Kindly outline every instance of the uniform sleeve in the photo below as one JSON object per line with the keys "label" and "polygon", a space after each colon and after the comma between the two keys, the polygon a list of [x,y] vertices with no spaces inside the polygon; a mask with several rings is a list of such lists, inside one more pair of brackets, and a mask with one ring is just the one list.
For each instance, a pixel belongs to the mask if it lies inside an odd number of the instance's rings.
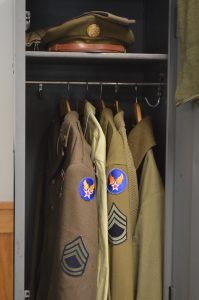
{"label": "uniform sleeve", "polygon": [[70,300],[85,300],[92,300],[96,299],[97,270],[98,254],[98,232],[97,211],[95,177],[93,170],[82,164],[74,164],[69,166],[65,174],[63,190],[63,198],[59,206],[57,221],[58,219],[57,227],[56,248],[53,265],[53,274],[51,280],[51,284],[49,288],[49,299]]}
{"label": "uniform sleeve", "polygon": [[164,190],[162,184],[152,152],[150,150],[146,156],[143,168],[140,189],[140,198],[141,206],[137,224],[136,226],[135,241],[134,240],[136,246],[134,255],[136,260],[134,264],[137,268],[136,280],[137,282],[137,300],[159,300],[163,299],[162,293],[163,281],[163,250],[164,232],[163,228],[164,220]]}

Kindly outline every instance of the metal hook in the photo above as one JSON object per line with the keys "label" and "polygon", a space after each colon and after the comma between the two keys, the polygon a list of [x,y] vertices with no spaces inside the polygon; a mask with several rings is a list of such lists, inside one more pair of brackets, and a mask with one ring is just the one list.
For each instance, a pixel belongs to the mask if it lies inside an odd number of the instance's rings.
{"label": "metal hook", "polygon": [[43,89],[43,84],[41,83],[40,82],[38,88],[38,92],[40,99],[42,97]]}
{"label": "metal hook", "polygon": [[158,99],[156,103],[155,104],[151,104],[147,98],[148,97],[144,97],[144,99],[149,107],[154,108],[155,108],[159,105],[160,101],[160,96]]}
{"label": "metal hook", "polygon": [[100,98],[99,98],[101,101],[102,97],[103,87],[103,83],[101,83],[100,86]]}
{"label": "metal hook", "polygon": [[134,86],[135,94],[135,102],[138,103],[138,98],[137,94],[138,90],[138,86],[136,85]]}
{"label": "metal hook", "polygon": [[115,85],[115,92],[116,96],[119,90],[119,86],[117,82]]}
{"label": "metal hook", "polygon": [[85,97],[87,100],[88,96],[89,88],[89,84],[90,83],[86,82],[86,95]]}
{"label": "metal hook", "polygon": [[69,98],[70,94],[70,82],[67,82],[67,98]]}
{"label": "metal hook", "polygon": [[160,103],[161,97],[162,95],[161,90],[161,86],[159,85],[157,89],[157,95],[158,99],[156,103],[155,104],[151,104],[147,98],[148,97],[144,97],[144,99],[149,107],[154,108],[156,108]]}

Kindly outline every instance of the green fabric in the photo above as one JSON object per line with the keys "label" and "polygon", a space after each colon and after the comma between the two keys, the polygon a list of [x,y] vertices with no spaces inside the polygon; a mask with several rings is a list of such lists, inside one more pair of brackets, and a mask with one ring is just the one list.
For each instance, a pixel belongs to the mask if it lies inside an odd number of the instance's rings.
{"label": "green fabric", "polygon": [[178,80],[178,84],[176,94],[176,104],[178,105],[190,101],[199,99],[199,0],[178,0],[178,10],[179,24],[180,46],[180,70]]}

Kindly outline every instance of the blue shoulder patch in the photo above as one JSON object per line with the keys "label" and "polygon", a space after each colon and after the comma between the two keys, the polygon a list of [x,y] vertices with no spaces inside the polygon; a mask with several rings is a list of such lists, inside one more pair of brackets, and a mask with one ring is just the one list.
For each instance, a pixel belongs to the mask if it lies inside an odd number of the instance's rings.
{"label": "blue shoulder patch", "polygon": [[93,178],[87,177],[85,178],[83,178],[80,182],[79,186],[79,190],[80,196],[81,196],[83,200],[87,201],[91,201],[94,198],[96,189],[95,188],[95,183]]}
{"label": "blue shoulder patch", "polygon": [[108,179],[107,188],[110,193],[114,194],[118,194],[120,193],[126,188],[127,184],[127,177],[125,173],[122,170],[118,169],[115,168],[110,171],[108,175]]}
{"label": "blue shoulder patch", "polygon": [[70,276],[77,277],[82,276],[85,270],[89,255],[86,248],[82,238],[80,235],[79,237],[65,245],[61,261],[61,265],[62,269],[66,274]]}

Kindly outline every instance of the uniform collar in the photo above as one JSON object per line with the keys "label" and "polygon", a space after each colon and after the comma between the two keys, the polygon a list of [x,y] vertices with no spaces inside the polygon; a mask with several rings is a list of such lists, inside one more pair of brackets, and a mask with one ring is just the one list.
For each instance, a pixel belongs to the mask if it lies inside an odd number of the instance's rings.
{"label": "uniform collar", "polygon": [[117,129],[120,130],[121,127],[125,127],[124,116],[124,112],[122,111],[118,112],[114,117],[114,121]]}
{"label": "uniform collar", "polygon": [[91,114],[95,115],[96,111],[95,107],[88,101],[87,100],[85,104],[84,115],[86,116]]}
{"label": "uniform collar", "polygon": [[[124,146],[123,139],[116,126],[112,111],[110,108],[104,108],[101,115],[100,122],[106,138],[107,150],[107,165],[111,165],[118,164],[125,165],[126,163],[126,159],[124,154],[123,156],[123,154],[125,150]],[[115,119],[119,118],[119,121],[122,116],[123,115],[119,113],[118,117]]]}
{"label": "uniform collar", "polygon": [[138,169],[141,163],[149,149],[156,145],[155,139],[154,138],[151,120],[149,117],[145,117],[142,121],[137,124],[130,132],[128,136],[128,141],[130,149],[132,153],[136,169]]}

